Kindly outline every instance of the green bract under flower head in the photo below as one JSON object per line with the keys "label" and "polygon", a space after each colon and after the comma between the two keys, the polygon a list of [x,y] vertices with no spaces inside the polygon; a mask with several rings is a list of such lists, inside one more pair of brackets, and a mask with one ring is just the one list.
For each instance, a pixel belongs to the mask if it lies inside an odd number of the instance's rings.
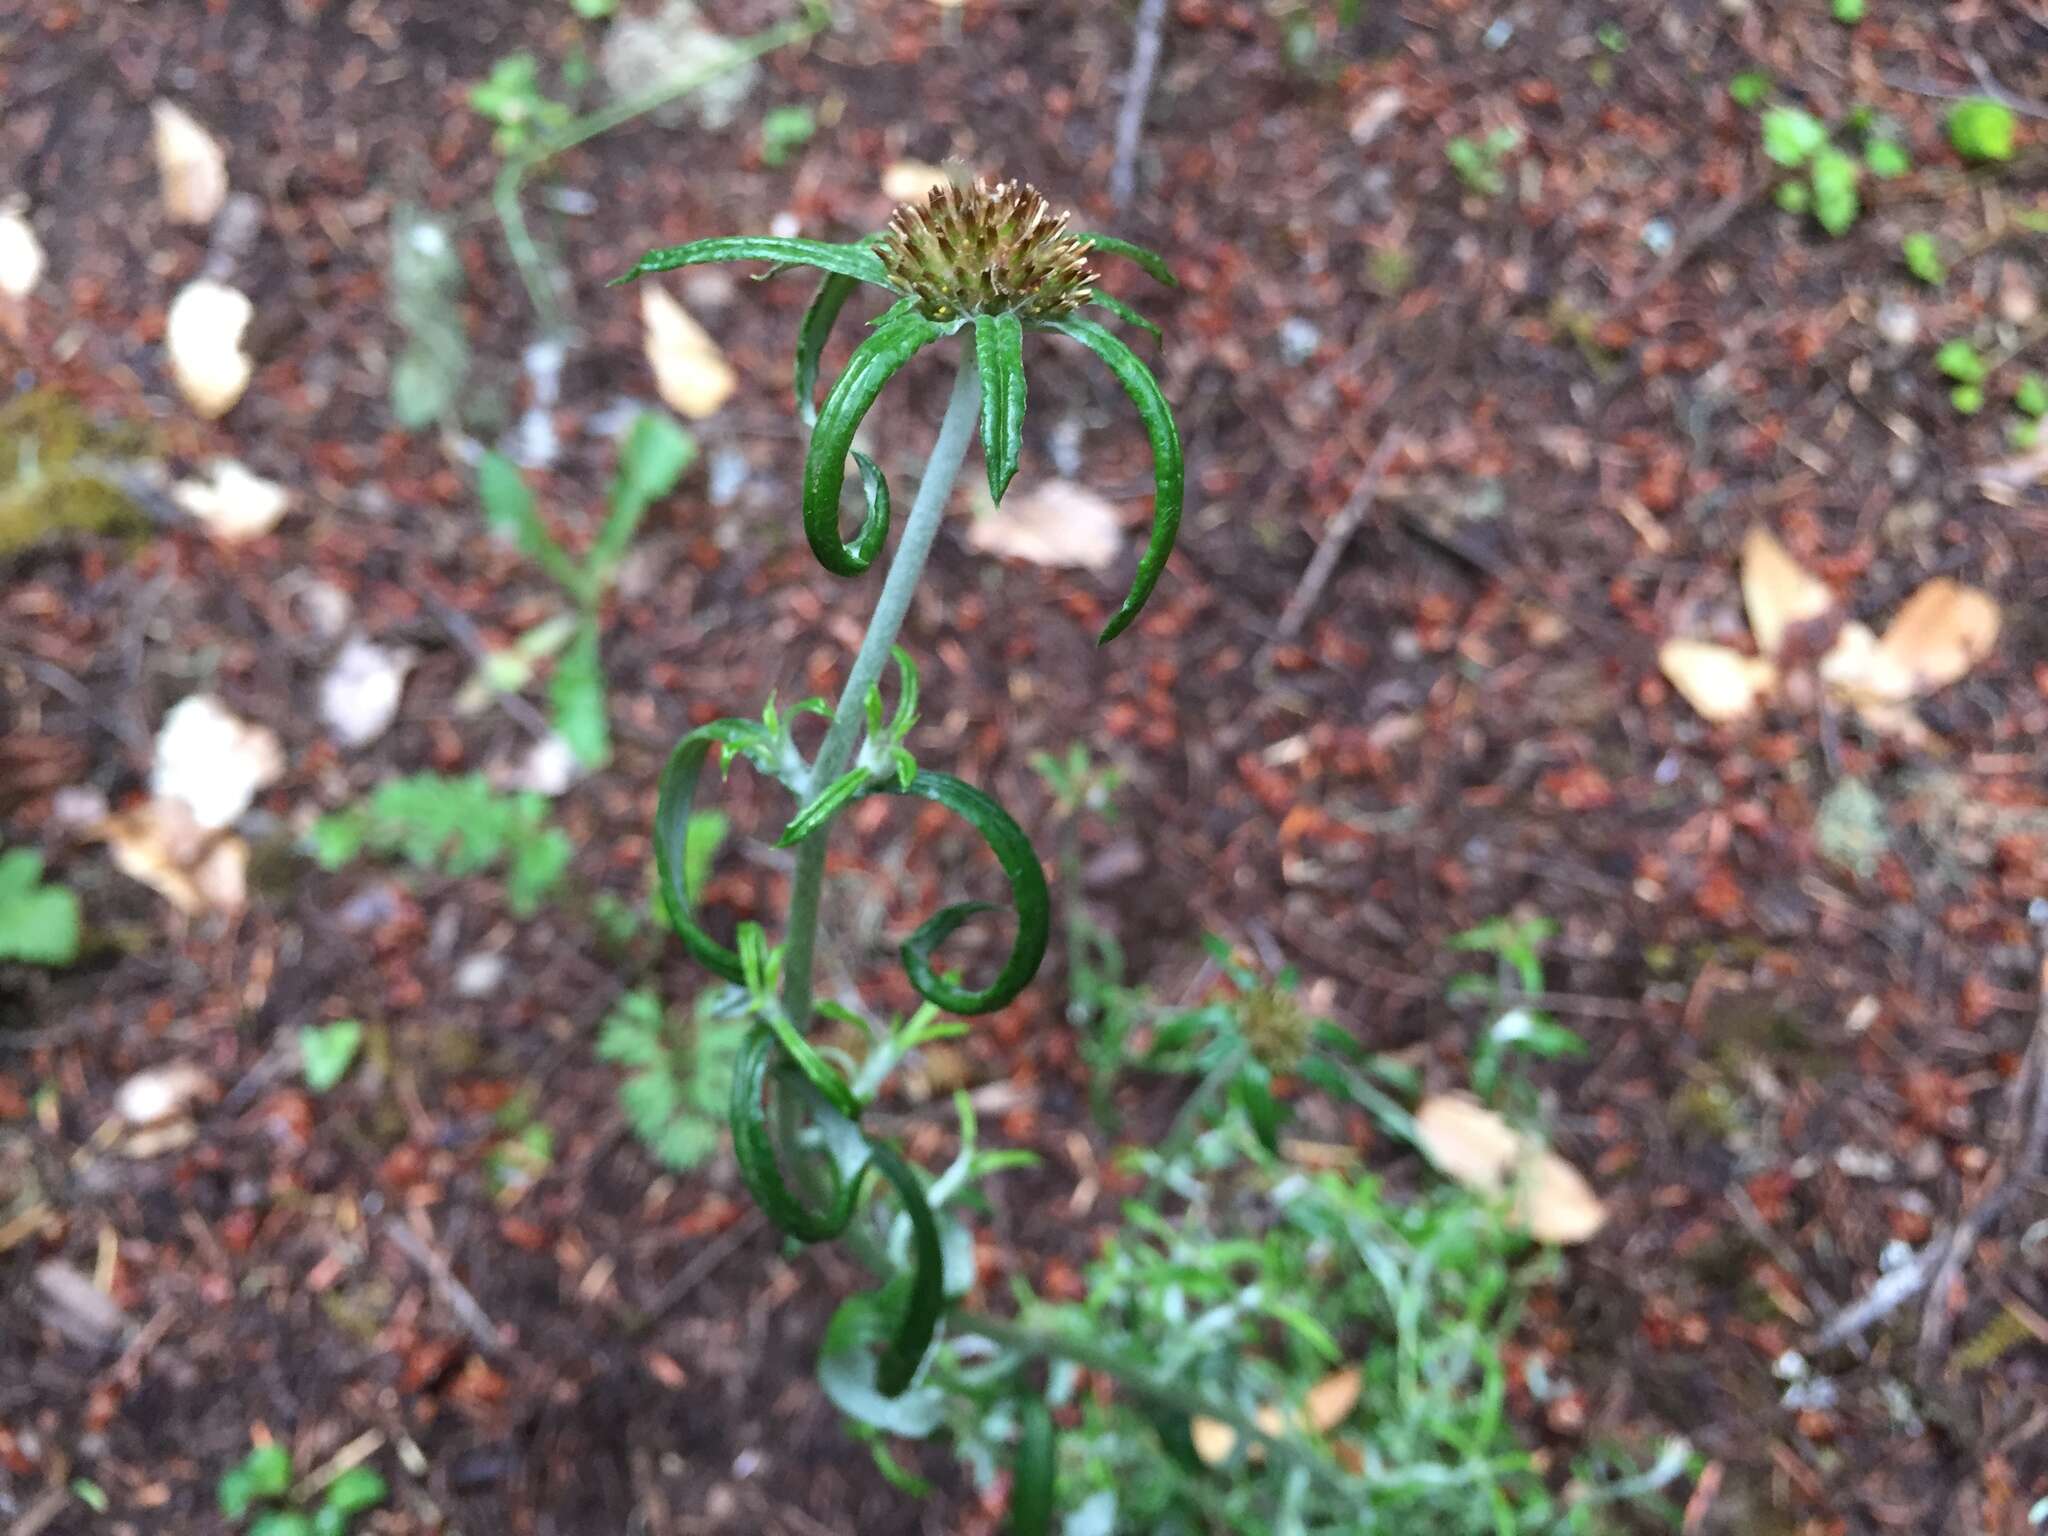
{"label": "green bract under flower head", "polygon": [[1006,181],[991,187],[978,179],[971,188],[940,185],[924,203],[899,206],[876,248],[893,288],[914,299],[925,317],[945,323],[965,315],[1015,313],[1031,321],[1069,315],[1090,299],[1096,276],[1088,264],[1089,245],[1068,231],[1069,214],[1055,213],[1043,194],[1022,182]]}

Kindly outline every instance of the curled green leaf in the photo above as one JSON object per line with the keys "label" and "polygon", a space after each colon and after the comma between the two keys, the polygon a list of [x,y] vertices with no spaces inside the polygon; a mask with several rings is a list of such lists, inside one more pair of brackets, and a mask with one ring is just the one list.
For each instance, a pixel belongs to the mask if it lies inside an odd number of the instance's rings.
{"label": "curled green leaf", "polygon": [[1123,256],[1139,266],[1157,281],[1168,287],[1178,287],[1179,283],[1161,256],[1148,249],[1116,237],[1100,234],[1082,234],[1078,238],[1086,245],[1094,249]]}
{"label": "curled green leaf", "polygon": [[749,1032],[736,1055],[730,1102],[730,1119],[736,1163],[746,1188],[772,1223],[786,1235],[802,1243],[829,1241],[842,1233],[852,1218],[858,1192],[858,1178],[841,1179],[835,1171],[827,1170],[832,1182],[824,1209],[813,1211],[800,1200],[783,1178],[765,1100],[772,1072],[779,1064],[781,1044],[771,1027],[762,1023]]}
{"label": "curled green leaf", "polygon": [[865,791],[872,776],[867,767],[857,766],[842,774],[797,812],[778,839],[776,846],[781,849],[795,846],[830,821],[845,805]]}
{"label": "curled green leaf", "polygon": [[877,1368],[876,1385],[885,1396],[896,1397],[910,1386],[932,1342],[943,1301],[943,1256],[936,1223],[922,1187],[911,1169],[889,1144],[872,1143],[870,1165],[892,1183],[911,1225],[914,1269],[901,1315]]}
{"label": "curled green leaf", "polygon": [[1176,539],[1184,495],[1185,470],[1181,442],[1169,406],[1152,372],[1120,339],[1096,322],[1073,315],[1045,323],[1047,328],[1074,339],[1094,352],[1114,373],[1134,403],[1149,436],[1154,457],[1155,499],[1152,531],[1129,592],[1118,611],[1098,637],[1099,645],[1117,637],[1134,620],[1157,584]]}
{"label": "curled green leaf", "polygon": [[949,775],[919,768],[907,785],[890,778],[872,786],[869,792],[901,794],[937,803],[963,818],[983,836],[1008,881],[1018,925],[1009,956],[995,980],[986,988],[972,992],[939,976],[931,963],[932,952],[971,917],[992,909],[988,903],[965,903],[947,907],[919,926],[900,948],[901,960],[915,989],[927,1000],[951,1012],[969,1015],[991,1012],[1011,1002],[1034,977],[1047,947],[1050,923],[1049,889],[1027,836],[991,796]]}
{"label": "curled green leaf", "polygon": [[1022,357],[1023,324],[1014,310],[975,316],[975,350],[982,387],[981,430],[991,497],[999,504],[1016,471],[1021,453],[1021,435],[1026,403],[1026,385]]}
{"label": "curled green leaf", "polygon": [[662,774],[654,830],[654,847],[659,887],[668,921],[694,958],[726,980],[742,984],[746,977],[739,953],[713,939],[694,918],[686,876],[689,823],[698,783],[707,757],[714,747],[730,753],[761,745],[763,728],[758,722],[728,719],[711,723],[685,734],[674,749]]}
{"label": "curled green leaf", "polygon": [[1015,1456],[1011,1508],[1011,1530],[1014,1536],[1048,1536],[1053,1508],[1055,1457],[1055,1431],[1046,1401],[1036,1396],[1025,1399],[1019,1406],[1020,1432]]}
{"label": "curled green leaf", "polygon": [[919,349],[945,332],[946,327],[900,305],[880,320],[872,334],[858,347],[829,394],[814,428],[804,471],[803,514],[806,533],[815,556],[832,573],[848,577],[865,571],[886,543],[890,514],[888,490],[879,470],[864,455],[854,454],[863,480],[867,509],[860,531],[852,543],[841,540],[838,505],[844,481],[845,461],[861,421],[884,385]]}
{"label": "curled green leaf", "polygon": [[825,277],[805,315],[799,329],[795,365],[795,396],[799,417],[806,426],[814,425],[817,419],[816,388],[823,351],[838,317],[856,288],[856,279],[832,272]]}
{"label": "curled green leaf", "polygon": [[864,244],[836,244],[804,239],[739,236],[713,238],[650,251],[609,286],[617,286],[643,276],[698,264],[742,260],[761,260],[773,263],[778,270],[799,265],[814,267],[831,274],[887,287],[885,270],[872,249]]}

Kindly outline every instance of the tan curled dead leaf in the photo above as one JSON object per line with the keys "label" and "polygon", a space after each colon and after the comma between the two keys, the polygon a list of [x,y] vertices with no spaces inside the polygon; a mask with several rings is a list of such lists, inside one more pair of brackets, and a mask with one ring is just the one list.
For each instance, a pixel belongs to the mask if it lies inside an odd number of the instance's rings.
{"label": "tan curled dead leaf", "polygon": [[1760,652],[1773,659],[1780,655],[1788,629],[1826,616],[1836,604],[1831,589],[1803,568],[1768,530],[1756,525],[1747,534],[1741,556],[1741,583],[1746,615]]}
{"label": "tan curled dead leaf", "polygon": [[1362,1389],[1362,1373],[1356,1368],[1347,1368],[1331,1374],[1311,1388],[1304,1398],[1304,1411],[1309,1424],[1318,1434],[1326,1434],[1349,1417],[1359,1400]]}
{"label": "tan curled dead leaf", "polygon": [[1441,1172],[1467,1188],[1488,1196],[1512,1192],[1510,1223],[1542,1242],[1564,1245],[1586,1241],[1604,1225],[1607,1211],[1577,1169],[1467,1095],[1432,1095],[1419,1106],[1415,1116],[1417,1144]]}
{"label": "tan curled dead leaf", "polygon": [[1768,659],[1751,656],[1717,643],[1675,638],[1664,643],[1657,656],[1661,671],[1698,714],[1714,723],[1725,723],[1748,717],[1775,693],[1778,683],[1777,667]]}
{"label": "tan curled dead leaf", "polygon": [[1115,564],[1123,542],[1121,525],[1113,505],[1091,489],[1070,481],[1056,479],[1035,484],[1028,492],[1007,497],[1002,505],[975,518],[967,528],[966,543],[973,549],[1054,567],[1074,567],[1100,572]]}
{"label": "tan curled dead leaf", "polygon": [[1237,1437],[1235,1432],[1230,1426],[1211,1418],[1196,1416],[1189,1421],[1190,1439],[1197,1455],[1206,1465],[1215,1466],[1227,1460],[1235,1448]]}
{"label": "tan curled dead leaf", "polygon": [[170,492],[173,502],[205,527],[213,537],[232,543],[259,537],[273,530],[291,505],[291,496],[286,487],[257,475],[237,460],[215,460],[207,469],[205,478],[188,478],[177,483]]}
{"label": "tan curled dead leaf", "polygon": [[96,834],[108,844],[115,864],[123,873],[155,890],[184,915],[197,916],[212,912],[231,914],[241,911],[246,901],[247,845],[233,834],[210,832],[196,822],[189,807],[179,800],[159,797],[103,821]]}
{"label": "tan curled dead leaf", "polygon": [[688,419],[700,420],[715,414],[733,394],[739,381],[713,338],[671,295],[652,283],[641,290],[646,355],[655,377],[657,391],[666,405]]}
{"label": "tan curled dead leaf", "polygon": [[153,142],[159,172],[161,196],[166,215],[175,223],[204,226],[211,223],[225,202],[229,188],[224,149],[183,107],[161,98],[152,104]]}
{"label": "tan curled dead leaf", "polygon": [[1984,592],[1942,577],[1926,583],[1910,596],[1877,642],[1876,655],[1912,689],[1905,697],[1922,697],[1960,680],[1994,649],[2001,627],[2001,615],[1997,602]]}
{"label": "tan curled dead leaf", "polygon": [[242,348],[242,338],[254,313],[248,297],[221,283],[202,278],[186,285],[175,297],[166,316],[166,347],[178,391],[199,415],[210,420],[222,416],[240,400],[250,381],[254,367]]}
{"label": "tan curled dead leaf", "polygon": [[[1307,1391],[1300,1414],[1291,1415],[1272,1405],[1261,1406],[1252,1418],[1259,1433],[1277,1440],[1291,1431],[1298,1432],[1306,1428],[1325,1435],[1348,1418],[1360,1399],[1363,1375],[1357,1368],[1347,1368],[1328,1375]],[[1197,1416],[1190,1420],[1190,1438],[1198,1457],[1207,1465],[1217,1465],[1227,1460],[1237,1447],[1237,1433],[1231,1426],[1212,1418]],[[1256,1441],[1247,1448],[1247,1460],[1255,1463],[1264,1460],[1264,1447]]]}

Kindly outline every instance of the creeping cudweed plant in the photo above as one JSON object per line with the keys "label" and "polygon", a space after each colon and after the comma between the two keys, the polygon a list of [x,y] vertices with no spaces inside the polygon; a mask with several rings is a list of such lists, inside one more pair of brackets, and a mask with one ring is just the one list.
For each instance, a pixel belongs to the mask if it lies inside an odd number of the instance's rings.
{"label": "creeping cudweed plant", "polygon": [[[1035,331],[1077,342],[1099,358],[1128,392],[1149,437],[1156,472],[1153,530],[1128,594],[1099,637],[1110,641],[1134,621],[1159,580],[1177,533],[1183,493],[1183,451],[1169,407],[1151,371],[1121,339],[1083,311],[1094,306],[1156,335],[1156,329],[1096,286],[1095,255],[1124,255],[1167,284],[1174,281],[1157,255],[1108,236],[1075,233],[1034,188],[1012,183],[937,188],[923,205],[900,208],[883,234],[850,244],[747,236],[711,239],[649,253],[621,280],[709,261],[765,260],[777,271],[809,265],[825,277],[800,327],[794,371],[798,409],[812,431],[803,476],[803,522],[811,549],[830,572],[859,577],[884,553],[893,512],[883,471],[851,444],[886,383],[923,348],[952,341],[958,356],[950,401],[864,639],[835,709],[819,698],[693,729],[677,746],[663,775],[655,831],[659,879],[669,919],[693,957],[741,991],[753,1019],[734,1072],[730,1117],[736,1156],[748,1189],[780,1231],[803,1243],[847,1238],[881,1274],[881,1289],[844,1307],[829,1332],[823,1378],[838,1403],[875,1431],[928,1432],[938,1415],[923,1382],[945,1310],[967,1292],[972,1247],[945,1209],[1002,1160],[977,1154],[964,1105],[961,1160],[931,1183],[861,1122],[892,1067],[920,1042],[958,1029],[937,1014],[982,1015],[1010,1003],[1034,977],[1048,944],[1050,897],[1038,858],[1018,824],[982,790],[917,763],[904,743],[917,717],[918,669],[895,643],[977,424],[992,495],[1000,502],[1018,467],[1027,394],[1025,341]],[[901,947],[902,964],[928,1007],[888,1028],[812,998],[812,973],[826,846],[834,816],[855,799],[876,793],[918,797],[958,814],[987,842],[1007,881],[1017,924],[1008,957],[992,980],[976,988],[939,969],[934,951],[986,904],[951,905],[927,920]],[[688,826],[703,767],[714,752],[724,769],[738,756],[786,786],[797,804],[780,842],[799,851],[781,942],[749,923],[727,948],[698,922],[683,873]],[[1019,1530],[1046,1530],[1053,1504],[1052,1427],[1043,1396],[1023,1388],[1021,1354],[994,1374],[1015,1378],[1014,1516]],[[819,407],[815,401],[821,356],[840,313],[865,284],[891,298]],[[874,1045],[858,1064],[811,1043],[808,1029],[819,1012],[866,1030]],[[853,538],[842,537],[839,508],[849,453],[857,466],[865,512]],[[892,1188],[900,1214],[877,1227],[862,1206],[869,1173]],[[829,715],[830,725],[813,759],[796,747],[790,725],[802,713]],[[884,707],[880,674],[893,655],[900,685],[893,713]]]}

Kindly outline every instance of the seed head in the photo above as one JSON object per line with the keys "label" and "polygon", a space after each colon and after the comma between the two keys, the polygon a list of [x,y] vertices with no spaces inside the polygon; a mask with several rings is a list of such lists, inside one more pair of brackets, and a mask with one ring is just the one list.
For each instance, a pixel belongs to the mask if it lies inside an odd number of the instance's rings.
{"label": "seed head", "polygon": [[978,179],[970,189],[945,184],[933,190],[924,203],[898,207],[877,250],[894,288],[916,300],[918,308],[931,320],[948,321],[967,315],[1014,311],[1027,320],[1070,314],[1088,299],[1096,276],[1087,263],[1088,245],[1067,232],[1069,214],[1055,212],[1038,190],[1019,182],[1002,182],[991,188]]}
{"label": "seed head", "polygon": [[1244,999],[1241,1025],[1244,1037],[1255,1057],[1271,1071],[1281,1073],[1291,1071],[1299,1062],[1310,1042],[1312,1022],[1291,991],[1267,985]]}

